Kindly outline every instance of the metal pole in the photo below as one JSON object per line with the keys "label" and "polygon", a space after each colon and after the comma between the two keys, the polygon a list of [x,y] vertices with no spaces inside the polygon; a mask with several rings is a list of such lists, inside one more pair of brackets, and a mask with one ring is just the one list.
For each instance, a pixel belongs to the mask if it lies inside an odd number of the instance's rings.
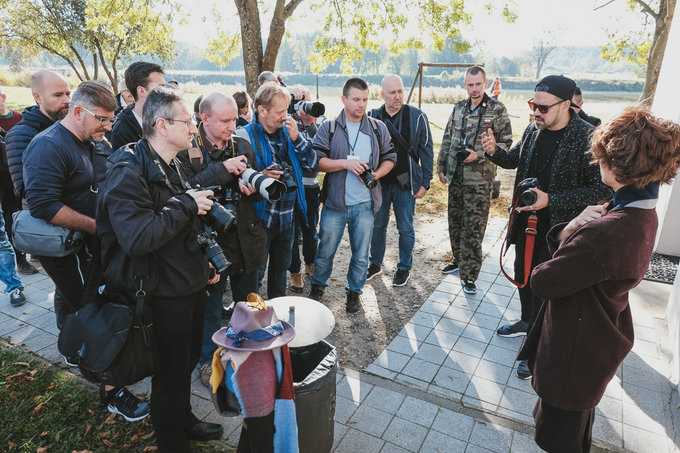
{"label": "metal pole", "polygon": [[422,94],[423,74],[423,68],[422,63],[420,63],[419,68],[420,77],[419,86],[419,99],[418,106],[419,110],[421,108],[422,98]]}
{"label": "metal pole", "polygon": [[419,63],[419,68],[415,75],[413,83],[409,92],[408,98],[407,99],[406,104],[409,104],[411,98],[417,81],[420,73],[420,64],[422,63]]}

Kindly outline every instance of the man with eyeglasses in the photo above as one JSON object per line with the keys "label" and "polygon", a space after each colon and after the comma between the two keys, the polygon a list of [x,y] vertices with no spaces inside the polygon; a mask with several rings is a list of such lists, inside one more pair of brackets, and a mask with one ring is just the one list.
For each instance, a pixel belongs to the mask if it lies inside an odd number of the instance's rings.
{"label": "man with eyeglasses", "polygon": [[439,181],[448,185],[448,219],[449,235],[453,260],[441,270],[443,274],[452,274],[458,272],[464,292],[468,294],[475,294],[477,290],[475,282],[481,269],[482,261],[482,244],[488,219],[492,186],[496,171],[496,165],[485,156],[481,144],[481,133],[489,129],[493,130],[499,141],[499,147],[508,150],[512,143],[511,123],[504,105],[486,94],[487,80],[485,70],[479,66],[473,66],[467,69],[464,82],[469,98],[459,102],[455,105],[446,127],[443,138],[437,166]]}
{"label": "man with eyeglasses", "polygon": [[[581,119],[569,108],[576,86],[574,81],[561,75],[551,75],[544,78],[536,85],[534,96],[528,103],[534,114],[534,120],[525,130],[521,140],[508,151],[497,145],[493,131],[485,131],[482,135],[482,145],[488,159],[505,168],[517,168],[515,186],[527,178],[537,178],[537,187],[529,189],[536,194],[536,201],[529,205],[517,207],[511,229],[513,233],[508,239],[509,243],[515,244],[515,281],[527,284],[519,292],[521,304],[521,319],[514,323],[501,326],[496,333],[504,338],[526,335],[536,317],[542,301],[532,293],[530,286],[530,278],[525,278],[525,253],[530,247],[526,241],[529,217],[533,213],[537,217],[535,241],[531,258],[530,269],[550,258],[546,241],[547,232],[555,225],[569,221],[581,212],[584,208],[610,196],[612,191],[602,183],[598,167],[591,164],[588,151],[593,127]],[[520,379],[528,379],[532,376],[525,361],[519,361],[516,373]]]}
{"label": "man with eyeglasses", "polygon": [[134,99],[134,103],[129,105],[119,112],[117,117],[118,121],[111,133],[111,147],[115,150],[129,143],[136,142],[142,138],[142,116],[144,103],[150,91],[154,88],[160,86],[165,86],[164,72],[162,67],[154,63],[140,61],[130,64],[125,72],[125,85]]}
{"label": "man with eyeglasses", "polygon": [[[111,130],[117,103],[109,88],[95,80],[82,83],[73,94],[66,116],[35,137],[30,143],[23,156],[23,173],[26,191],[26,199],[31,215],[60,226],[85,233],[85,246],[76,254],[63,257],[39,257],[41,264],[65,300],[57,316],[59,326],[61,317],[80,309],[84,280],[96,228],[94,216],[98,184],[105,178],[105,159],[110,155],[110,149],[103,139],[106,132]],[[140,420],[149,414],[149,404],[138,399],[124,388],[101,387],[102,402],[108,404],[109,411],[123,415],[129,421]],[[100,152],[102,144],[109,152]]]}

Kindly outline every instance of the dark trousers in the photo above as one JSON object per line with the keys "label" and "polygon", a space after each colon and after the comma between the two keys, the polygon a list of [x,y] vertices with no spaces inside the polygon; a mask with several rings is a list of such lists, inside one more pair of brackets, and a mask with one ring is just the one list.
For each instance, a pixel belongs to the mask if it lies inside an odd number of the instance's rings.
{"label": "dark trousers", "polygon": [[161,364],[161,369],[152,379],[152,390],[150,402],[151,415],[159,452],[188,452],[190,447],[184,431],[196,423],[197,419],[192,415],[190,403],[191,385],[191,372],[196,365],[200,354],[203,329],[203,318],[205,307],[205,290],[193,294],[180,297],[153,297],[150,304],[153,314],[155,332],[158,341]]}
{"label": "dark trousers", "polygon": [[320,199],[319,201],[320,189],[319,185],[305,189],[305,197],[307,205],[306,225],[304,216],[298,211],[296,211],[295,220],[295,234],[293,240],[292,249],[291,264],[289,268],[289,272],[294,273],[300,273],[301,267],[301,263],[299,249],[299,237],[302,233],[302,253],[305,264],[313,264],[316,254],[318,246],[318,231],[319,213]]}
{"label": "dark trousers", "polygon": [[[530,276],[528,282],[525,287],[518,290],[520,296],[521,308],[521,320],[529,322],[529,330],[533,324],[541,306],[542,300],[534,295],[530,287],[531,283],[531,278]],[[550,259],[550,255],[547,244],[545,239],[547,232],[539,229],[537,233],[532,256],[531,271],[538,265]],[[515,280],[521,283],[524,279],[525,238],[524,232],[518,236],[518,240],[515,246],[515,260],[514,264]]]}
{"label": "dark trousers", "polygon": [[291,254],[294,232],[293,224],[289,229],[281,232],[275,232],[266,228],[267,239],[265,251],[265,255],[268,259],[266,264],[259,268],[258,273],[258,280],[261,282],[264,277],[265,267],[267,270],[267,299],[272,299],[278,297],[286,296],[287,290],[287,272],[290,266],[291,260]]}
{"label": "dark trousers", "polygon": [[592,439],[592,430],[595,412],[595,408],[588,409],[581,411],[568,411],[551,406],[539,398],[533,412],[536,427],[535,440],[538,446],[550,453],[588,453],[591,447]]}
{"label": "dark trousers", "polygon": [[66,315],[74,312],[83,306],[82,299],[83,288],[88,262],[90,257],[84,248],[76,254],[64,257],[48,257],[40,256],[39,259],[42,266],[48,275],[53,281],[56,288],[54,300],[54,305],[58,328],[62,325],[63,319]]}

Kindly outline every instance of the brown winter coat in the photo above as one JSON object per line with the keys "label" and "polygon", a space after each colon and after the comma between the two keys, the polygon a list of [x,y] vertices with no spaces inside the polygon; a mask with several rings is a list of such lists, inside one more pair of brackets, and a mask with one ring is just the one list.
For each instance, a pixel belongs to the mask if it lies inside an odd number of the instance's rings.
{"label": "brown winter coat", "polygon": [[[602,217],[592,221],[563,240],[550,260],[537,266],[531,275],[531,287],[536,296],[546,301],[542,306],[535,323],[518,358],[528,360],[533,373],[532,385],[539,396],[550,405],[564,410],[579,411],[596,406],[620,364],[633,346],[634,336],[628,292],[640,282],[649,264],[658,222],[655,210],[628,207],[608,212]],[[547,237],[553,240],[565,225],[554,226]]]}

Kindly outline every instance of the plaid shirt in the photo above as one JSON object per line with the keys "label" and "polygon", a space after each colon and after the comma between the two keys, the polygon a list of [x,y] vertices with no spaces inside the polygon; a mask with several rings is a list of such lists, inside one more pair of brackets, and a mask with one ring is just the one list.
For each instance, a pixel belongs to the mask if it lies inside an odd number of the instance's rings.
{"label": "plaid shirt", "polygon": [[[265,210],[266,214],[265,223],[265,227],[277,233],[288,230],[293,225],[296,202],[296,191],[284,193],[279,201],[273,202],[267,202]],[[318,165],[316,153],[312,149],[310,141],[304,139],[301,133],[297,140],[293,141],[293,145],[296,150],[301,163],[302,169],[306,171],[314,171]],[[277,131],[274,135],[264,134],[271,147],[272,159],[273,163],[280,164],[283,162],[289,163],[287,156],[287,146],[281,139],[281,134]]]}

